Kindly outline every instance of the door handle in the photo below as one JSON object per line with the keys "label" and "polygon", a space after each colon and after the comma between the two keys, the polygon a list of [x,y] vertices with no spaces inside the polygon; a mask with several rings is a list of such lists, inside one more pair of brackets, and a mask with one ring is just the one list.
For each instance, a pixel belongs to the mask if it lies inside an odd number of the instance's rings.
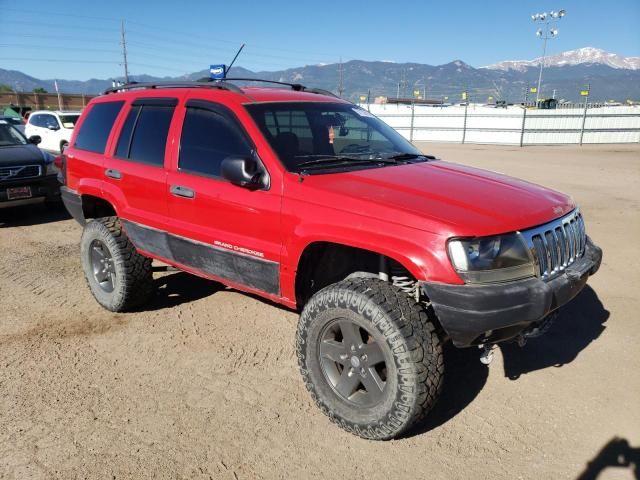
{"label": "door handle", "polygon": [[111,169],[106,169],[105,172],[105,176],[118,180],[122,178],[122,175],[120,171],[119,170]]}
{"label": "door handle", "polygon": [[170,187],[170,191],[173,195],[186,198],[195,198],[195,191],[186,187],[178,185],[173,185]]}

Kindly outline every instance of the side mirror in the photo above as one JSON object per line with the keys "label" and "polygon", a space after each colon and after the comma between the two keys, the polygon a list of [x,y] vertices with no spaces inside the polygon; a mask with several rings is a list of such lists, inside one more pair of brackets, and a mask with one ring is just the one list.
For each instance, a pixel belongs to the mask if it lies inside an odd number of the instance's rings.
{"label": "side mirror", "polygon": [[49,125],[47,128],[52,131],[56,131],[59,130],[59,127],[54,125]]}
{"label": "side mirror", "polygon": [[250,189],[258,189],[266,186],[266,177],[265,173],[258,163],[254,158],[242,156],[231,156],[224,159],[221,165],[221,176],[233,184],[242,187]]}
{"label": "side mirror", "polygon": [[38,135],[33,135],[28,138],[29,143],[36,145],[40,144],[42,140],[40,136]]}

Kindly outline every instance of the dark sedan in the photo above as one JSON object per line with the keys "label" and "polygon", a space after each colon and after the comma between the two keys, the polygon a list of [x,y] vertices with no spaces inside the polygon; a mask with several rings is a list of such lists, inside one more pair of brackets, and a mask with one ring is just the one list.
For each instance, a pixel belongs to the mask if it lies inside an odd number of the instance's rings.
{"label": "dark sedan", "polygon": [[60,195],[60,185],[57,179],[57,169],[53,164],[54,156],[37,148],[40,138],[35,136],[28,139],[19,131],[5,120],[0,120],[0,208],[44,201],[47,205],[54,205],[59,203]]}

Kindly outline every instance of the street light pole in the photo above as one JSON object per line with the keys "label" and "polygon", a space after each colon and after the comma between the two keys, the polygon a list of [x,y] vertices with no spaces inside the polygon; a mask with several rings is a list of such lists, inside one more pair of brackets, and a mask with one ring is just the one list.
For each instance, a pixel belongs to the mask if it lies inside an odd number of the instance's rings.
{"label": "street light pole", "polygon": [[558,20],[565,16],[566,10],[562,9],[558,11],[552,11],[549,13],[544,12],[540,14],[535,14],[530,17],[535,22],[540,22],[544,24],[544,26],[536,31],[536,35],[543,40],[543,51],[540,63],[539,75],[536,94],[536,104],[538,103],[541,97],[541,86],[542,74],[546,58],[547,41],[552,38],[555,38],[559,33],[557,29],[550,29],[550,22]]}
{"label": "street light pole", "polygon": [[[546,57],[546,48],[547,44],[548,36],[547,34],[544,35],[543,46],[543,52],[539,70],[539,76],[537,86],[536,103],[538,102],[540,98],[541,86],[542,74],[545,61]],[[548,29],[548,25],[547,23],[547,27]]]}

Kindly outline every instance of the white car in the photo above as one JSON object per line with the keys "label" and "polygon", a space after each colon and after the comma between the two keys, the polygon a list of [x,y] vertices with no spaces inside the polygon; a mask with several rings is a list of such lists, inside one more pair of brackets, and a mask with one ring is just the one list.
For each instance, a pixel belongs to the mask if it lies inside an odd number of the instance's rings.
{"label": "white car", "polygon": [[39,148],[53,152],[62,152],[68,145],[76,123],[80,115],[80,112],[74,111],[35,111],[30,114],[28,121],[25,127],[25,134],[28,138],[35,135],[40,136],[42,141],[39,145]]}

